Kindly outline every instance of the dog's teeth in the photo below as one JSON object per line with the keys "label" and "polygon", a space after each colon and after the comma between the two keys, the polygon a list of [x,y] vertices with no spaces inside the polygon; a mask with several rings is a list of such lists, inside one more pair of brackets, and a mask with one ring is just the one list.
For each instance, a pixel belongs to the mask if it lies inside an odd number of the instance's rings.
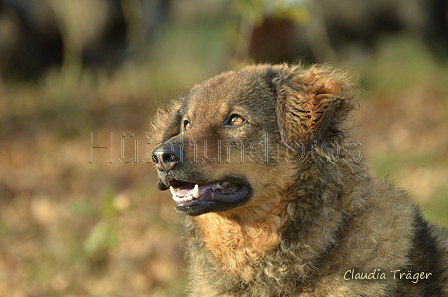
{"label": "dog's teeth", "polygon": [[218,183],[217,183],[215,187],[217,189],[221,189],[222,187],[222,185]]}
{"label": "dog's teeth", "polygon": [[193,191],[193,197],[195,198],[199,198],[200,194],[199,193],[199,185],[197,184],[195,184]]}
{"label": "dog's teeth", "polygon": [[230,182],[226,182],[228,181],[224,182],[220,185],[225,186],[231,185],[230,184]]}
{"label": "dog's teeth", "polygon": [[170,187],[170,191],[173,197],[176,197],[177,193],[176,189],[174,189],[171,185]]}
{"label": "dog's teeth", "polygon": [[192,196],[188,196],[186,197],[180,198],[176,198],[175,201],[179,203],[188,202],[189,202],[194,199],[193,198]]}

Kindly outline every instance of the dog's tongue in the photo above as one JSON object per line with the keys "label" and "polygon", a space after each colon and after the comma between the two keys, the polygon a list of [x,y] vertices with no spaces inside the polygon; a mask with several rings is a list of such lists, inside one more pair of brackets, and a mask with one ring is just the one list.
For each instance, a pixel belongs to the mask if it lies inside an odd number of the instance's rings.
{"label": "dog's tongue", "polygon": [[[220,183],[217,183],[198,185],[199,195],[201,196],[208,190],[216,191],[215,190],[229,191],[233,190],[236,185],[229,182],[224,182]],[[177,189],[177,196],[179,197],[194,196],[194,184],[193,184]]]}
{"label": "dog's tongue", "polygon": [[[177,190],[177,196],[180,197],[193,196],[194,189],[194,185],[192,183],[191,187],[182,187],[178,189]],[[206,188],[212,185],[198,185],[199,187],[199,196],[209,188]]]}

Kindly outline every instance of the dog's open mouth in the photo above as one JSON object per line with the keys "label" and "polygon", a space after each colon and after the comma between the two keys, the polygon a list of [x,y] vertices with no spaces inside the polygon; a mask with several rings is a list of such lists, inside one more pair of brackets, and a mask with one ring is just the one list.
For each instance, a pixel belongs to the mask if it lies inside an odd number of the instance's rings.
{"label": "dog's open mouth", "polygon": [[244,203],[249,199],[250,187],[240,183],[227,181],[223,181],[205,184],[175,180],[169,180],[172,197],[176,204],[176,209],[180,211],[185,212],[190,215],[197,215],[212,211],[223,211],[235,207]]}

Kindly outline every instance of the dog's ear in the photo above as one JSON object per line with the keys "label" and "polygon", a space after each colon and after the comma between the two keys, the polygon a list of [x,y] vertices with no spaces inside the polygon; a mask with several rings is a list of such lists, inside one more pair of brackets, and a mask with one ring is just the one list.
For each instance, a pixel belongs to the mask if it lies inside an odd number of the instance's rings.
{"label": "dog's ear", "polygon": [[288,145],[294,147],[310,144],[315,141],[323,141],[333,139],[337,136],[342,134],[340,126],[354,107],[354,101],[353,99],[355,95],[354,86],[350,81],[346,74],[326,66],[314,66],[306,70],[298,66],[294,67],[284,66],[277,70],[277,75],[272,81],[277,94],[277,113],[279,126],[283,141]]}

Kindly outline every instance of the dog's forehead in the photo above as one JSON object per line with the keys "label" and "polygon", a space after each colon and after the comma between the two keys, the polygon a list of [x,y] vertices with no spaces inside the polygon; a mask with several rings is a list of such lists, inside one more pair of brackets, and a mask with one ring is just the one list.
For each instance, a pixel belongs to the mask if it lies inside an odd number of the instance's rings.
{"label": "dog's forehead", "polygon": [[206,114],[210,116],[226,116],[237,107],[243,108],[257,103],[257,101],[266,100],[270,95],[266,80],[263,76],[259,69],[249,69],[245,71],[231,71],[218,75],[207,80],[201,84],[194,86],[186,97],[184,103],[185,111],[189,117]]}

